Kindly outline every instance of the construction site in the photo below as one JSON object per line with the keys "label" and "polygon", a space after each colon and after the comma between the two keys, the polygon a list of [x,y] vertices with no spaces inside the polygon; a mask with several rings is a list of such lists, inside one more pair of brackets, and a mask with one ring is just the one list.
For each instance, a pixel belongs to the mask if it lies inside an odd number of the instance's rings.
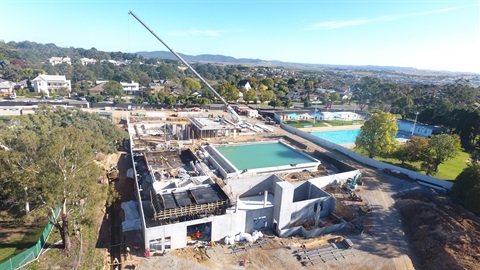
{"label": "construction site", "polygon": [[[130,135],[129,157],[133,165],[126,175],[134,179],[136,200],[123,203],[122,207],[125,213],[125,220],[122,225],[123,231],[142,230],[143,249],[160,253],[185,247],[197,241],[214,242],[243,233],[253,234],[254,231],[271,231],[282,237],[297,235],[305,237],[313,237],[330,232],[342,230],[346,224],[339,216],[334,213],[336,199],[326,192],[322,188],[332,183],[342,183],[356,176],[359,171],[343,164],[324,164],[316,158],[279,138],[273,142],[271,132],[266,131],[260,132],[238,127],[229,132],[219,133],[217,125],[210,125],[210,129],[205,129],[203,134],[180,118],[156,121],[146,121],[145,117],[128,116],[127,123]],[[273,164],[259,164],[261,158],[253,163],[259,166],[253,167],[226,157],[249,146],[271,148],[271,160],[276,155],[274,151],[280,151],[281,157]],[[209,117],[199,115],[189,119],[191,125],[208,121]],[[261,150],[257,152],[246,149],[252,154],[246,156],[240,153],[238,158],[251,159],[261,154]],[[251,136],[257,138],[255,142],[234,143],[237,135],[244,140]],[[218,149],[226,146],[236,146],[223,155]],[[215,135],[207,138],[200,137],[205,134]],[[219,126],[228,121],[217,121]],[[162,136],[157,136],[159,130],[163,131]],[[293,177],[296,181],[287,181]],[[338,168],[346,169],[339,172]]]}
{"label": "construction site", "polygon": [[[127,152],[124,158],[128,164],[125,180],[131,179],[135,199],[121,202],[122,230],[125,246],[134,244],[135,259],[131,260],[125,255],[125,260],[110,266],[126,268],[235,269],[248,267],[254,269],[292,269],[301,266],[314,269],[414,269],[414,265],[422,265],[426,269],[436,269],[441,263],[427,263],[418,248],[410,246],[409,239],[415,235],[412,228],[405,230],[401,222],[407,222],[404,211],[416,212],[406,198],[396,206],[394,196],[419,192],[424,197],[437,195],[452,185],[432,178],[420,181],[400,179],[347,157],[342,148],[327,142],[320,142],[307,133],[284,125],[278,115],[271,116],[279,126],[268,126],[263,117],[243,118],[187,63],[156,36],[143,22],[131,13],[141,23],[211,90],[224,106],[223,111],[164,112],[152,116],[127,114],[123,124],[131,139],[124,144]],[[456,258],[450,261],[452,269],[470,268],[479,259],[477,249],[467,250],[472,258],[462,261]],[[263,113],[252,109],[241,108],[246,115],[255,116]],[[477,234],[461,243],[468,244],[479,243]],[[351,154],[363,162],[371,162]]]}

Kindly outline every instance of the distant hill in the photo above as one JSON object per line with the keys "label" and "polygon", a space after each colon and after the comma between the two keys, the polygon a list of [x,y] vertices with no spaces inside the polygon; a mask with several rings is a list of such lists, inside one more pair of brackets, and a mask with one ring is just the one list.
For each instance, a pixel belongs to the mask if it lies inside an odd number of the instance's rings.
{"label": "distant hill", "polygon": [[[229,63],[248,64],[246,63],[253,64],[251,63],[258,64],[263,64],[271,62],[259,59],[254,59],[242,58],[238,59],[233,57],[220,55],[204,54],[194,56],[178,53],[182,58],[188,62],[202,62]],[[142,51],[135,53],[141,56],[150,58],[167,59],[171,59],[178,60],[171,52],[167,51],[158,51],[148,52]]]}
{"label": "distant hill", "polygon": [[[312,64],[300,63],[284,62],[276,60],[271,61],[259,59],[241,58],[235,58],[230,56],[206,54],[197,55],[195,56],[178,53],[182,58],[188,62],[201,62],[214,63],[237,64],[245,64],[268,65],[272,66],[285,65],[301,67],[314,67],[334,69],[363,70],[373,71],[390,72],[417,73],[439,73],[473,75],[479,75],[475,73],[465,72],[438,71],[422,69],[418,69],[410,67],[384,66],[364,65],[344,65],[322,64]],[[178,60],[170,51],[153,51],[151,52],[141,51],[135,53],[141,56],[149,58],[168,59]]]}

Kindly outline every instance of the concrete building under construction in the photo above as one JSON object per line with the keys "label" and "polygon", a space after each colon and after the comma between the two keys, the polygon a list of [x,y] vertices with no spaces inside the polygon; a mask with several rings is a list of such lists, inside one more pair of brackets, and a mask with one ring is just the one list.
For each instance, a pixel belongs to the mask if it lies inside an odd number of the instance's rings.
{"label": "concrete building under construction", "polygon": [[[322,189],[325,185],[345,180],[358,172],[352,168],[344,172],[293,182],[286,181],[284,177],[290,173],[304,171],[315,171],[321,163],[316,159],[289,145],[285,142],[265,142],[265,147],[279,147],[286,160],[278,159],[274,165],[258,165],[268,167],[251,169],[249,164],[234,160],[230,152],[247,150],[248,144],[240,144],[232,148],[223,149],[221,145],[192,146],[184,147],[190,142],[179,140],[165,140],[162,147],[154,147],[139,143],[137,138],[138,126],[129,124],[130,150],[129,157],[133,165],[128,174],[134,181],[136,201],[122,203],[126,220],[122,223],[123,232],[135,230],[141,231],[144,247],[152,251],[161,251],[181,248],[198,240],[205,241],[218,241],[226,237],[233,237],[240,233],[251,233],[256,230],[272,231],[281,237],[296,235],[312,237],[338,230],[345,226],[345,222],[333,214],[336,200]],[[191,119],[192,126],[198,121]],[[262,146],[257,143],[253,147],[257,148]],[[169,138],[163,133],[161,138]],[[227,151],[226,157],[221,151]],[[143,136],[149,136],[146,131]],[[165,123],[160,124],[163,128]]]}

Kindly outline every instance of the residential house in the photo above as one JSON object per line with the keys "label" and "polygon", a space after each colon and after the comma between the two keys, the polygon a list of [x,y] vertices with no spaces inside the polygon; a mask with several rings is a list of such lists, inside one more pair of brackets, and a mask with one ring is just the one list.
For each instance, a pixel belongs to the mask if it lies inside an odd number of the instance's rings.
{"label": "residential house", "polygon": [[93,96],[102,95],[104,90],[103,87],[106,82],[101,82],[103,83],[98,84],[92,88],[91,87],[88,91],[89,95]]}
{"label": "residential house", "polygon": [[8,96],[12,93],[13,93],[14,88],[15,84],[12,82],[6,80],[0,79],[0,95],[3,96]]}
{"label": "residential house", "polygon": [[97,60],[88,58],[81,58],[80,60],[82,64],[83,65],[85,66],[90,64],[94,64],[98,61]]}
{"label": "residential house", "polygon": [[139,95],[140,93],[139,87],[139,83],[132,81],[131,83],[121,82],[122,86],[123,86],[124,92],[127,95]]}
{"label": "residential house", "polygon": [[42,92],[48,96],[52,93],[57,93],[61,89],[66,89],[69,94],[71,91],[71,81],[66,79],[65,75],[51,75],[41,74],[32,80],[32,85],[34,89],[34,92],[41,93]]}
{"label": "residential house", "polygon": [[190,93],[190,97],[191,96],[195,98],[199,98],[202,97],[202,91],[200,90],[194,90]]}
{"label": "residential house", "polygon": [[[125,95],[139,95],[140,93],[139,83],[133,81],[130,83],[124,82],[120,82],[121,86],[122,84],[123,90]],[[100,81],[96,81],[96,84],[97,86],[93,88],[89,90],[95,89],[93,90],[99,90],[101,89],[96,87],[100,85],[102,85],[101,90],[102,93],[103,91],[103,84],[104,84],[108,81],[98,80]]]}
{"label": "residential house", "polygon": [[250,84],[249,84],[248,80],[242,80],[238,82],[237,86],[238,88],[242,88],[242,87],[246,89],[247,90],[253,89],[252,88]]}
{"label": "residential house", "polygon": [[49,61],[53,66],[64,63],[71,65],[72,64],[71,59],[70,57],[51,57],[49,60]]}

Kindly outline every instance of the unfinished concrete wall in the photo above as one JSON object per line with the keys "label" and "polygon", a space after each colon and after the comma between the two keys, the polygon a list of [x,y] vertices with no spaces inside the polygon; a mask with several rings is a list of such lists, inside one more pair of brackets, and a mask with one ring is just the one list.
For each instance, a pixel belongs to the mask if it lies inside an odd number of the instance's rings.
{"label": "unfinished concrete wall", "polygon": [[357,173],[357,172],[361,172],[358,170],[355,170],[347,172],[334,174],[318,178],[314,178],[309,180],[308,181],[317,186],[320,188],[322,188],[328,185],[332,184],[343,183],[349,178],[353,178]]}
{"label": "unfinished concrete wall", "polygon": [[295,187],[294,194],[293,202],[297,202],[310,199],[309,194],[310,185],[312,185],[307,181],[303,181],[301,182],[297,182],[293,183],[294,187]]}
{"label": "unfinished concrete wall", "polygon": [[274,195],[275,193],[274,202],[274,228],[281,237],[281,230],[289,228],[292,210],[294,190],[294,186],[287,182],[276,182],[275,187]]}
{"label": "unfinished concrete wall", "polygon": [[302,223],[308,220],[314,220],[315,216],[318,213],[316,212],[321,210],[321,204],[322,198],[317,199],[305,200],[293,203],[291,209],[292,209],[291,216],[291,220],[290,224]]}
{"label": "unfinished concrete wall", "polygon": [[302,236],[305,238],[312,238],[331,233],[343,230],[347,225],[346,221],[341,223],[337,224],[326,227],[313,229],[311,230],[307,230],[303,227],[301,228],[302,232]]}
{"label": "unfinished concrete wall", "polygon": [[211,241],[219,241],[225,237],[234,235],[240,232],[244,232],[245,226],[246,213],[242,211],[235,213],[228,213],[224,215],[210,217],[160,226],[147,228],[145,232],[145,243],[147,243],[146,247],[149,248],[150,241],[155,240],[159,240],[169,238],[171,242],[171,249],[177,249],[185,247],[187,244],[187,227],[207,223],[211,223]]}
{"label": "unfinished concrete wall", "polygon": [[241,197],[257,196],[255,195],[263,194],[266,189],[270,194],[274,194],[275,188],[275,183],[282,181],[280,178],[274,175],[261,175],[259,176],[255,176],[243,178],[233,178],[226,180],[227,184],[227,189],[238,195]]}
{"label": "unfinished concrete wall", "polygon": [[273,219],[273,213],[274,207],[266,207],[268,208],[264,208],[246,211],[246,215],[245,232],[250,233],[251,233],[255,230],[259,231],[268,229],[272,227]]}

